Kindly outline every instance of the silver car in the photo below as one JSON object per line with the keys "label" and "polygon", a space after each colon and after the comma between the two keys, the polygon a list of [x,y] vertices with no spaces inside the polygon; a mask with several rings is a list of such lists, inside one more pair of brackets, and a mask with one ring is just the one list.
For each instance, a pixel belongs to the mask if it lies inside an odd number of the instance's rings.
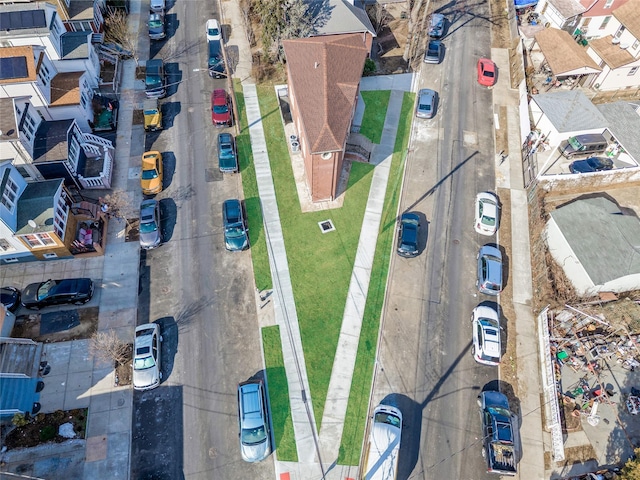
{"label": "silver car", "polygon": [[436,91],[429,89],[421,89],[418,94],[418,100],[416,108],[416,116],[419,118],[432,119],[435,113],[436,103]]}
{"label": "silver car", "polygon": [[148,199],[141,202],[140,214],[139,239],[141,248],[146,249],[152,249],[158,247],[162,241],[160,223],[159,202],[153,199]]}
{"label": "silver car", "polygon": [[241,455],[244,460],[251,463],[262,461],[271,453],[270,440],[269,418],[267,413],[265,391],[261,380],[241,383],[238,387],[238,411],[240,446]]}
{"label": "silver car", "polygon": [[484,245],[480,250],[478,254],[478,274],[477,287],[480,292],[485,294],[494,296],[499,294],[502,290],[502,259],[500,249],[489,245]]}
{"label": "silver car", "polygon": [[158,387],[162,378],[161,365],[161,343],[163,339],[160,333],[159,325],[155,323],[151,323],[138,326],[135,330],[134,352],[133,373],[133,383],[134,389],[141,390],[146,390]]}

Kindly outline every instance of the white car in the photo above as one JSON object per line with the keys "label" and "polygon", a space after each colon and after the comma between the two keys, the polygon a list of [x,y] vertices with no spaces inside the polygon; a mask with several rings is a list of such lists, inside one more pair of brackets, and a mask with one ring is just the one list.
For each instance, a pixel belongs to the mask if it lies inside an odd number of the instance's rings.
{"label": "white car", "polygon": [[220,27],[219,22],[215,19],[209,19],[206,23],[206,30],[207,42],[214,41],[222,41],[222,31]]}
{"label": "white car", "polygon": [[477,194],[475,204],[475,218],[474,227],[476,232],[483,235],[491,236],[495,234],[499,226],[499,205],[497,197],[493,193],[487,192],[482,192]]}
{"label": "white car", "polygon": [[155,323],[150,323],[136,327],[135,332],[134,351],[133,374],[133,385],[135,390],[146,390],[158,387],[162,378],[161,365],[161,343],[163,339],[160,333],[159,325]]}
{"label": "white car", "polygon": [[473,343],[472,350],[473,356],[475,361],[484,365],[495,366],[499,365],[501,357],[501,333],[498,314],[493,308],[487,306],[479,305],[473,310],[472,317]]}

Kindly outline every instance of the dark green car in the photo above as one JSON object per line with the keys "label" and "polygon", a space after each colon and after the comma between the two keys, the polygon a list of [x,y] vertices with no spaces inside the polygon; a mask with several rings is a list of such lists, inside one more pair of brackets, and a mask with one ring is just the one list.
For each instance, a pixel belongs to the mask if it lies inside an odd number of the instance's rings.
{"label": "dark green car", "polygon": [[241,251],[249,248],[249,244],[248,231],[246,227],[241,202],[236,199],[229,199],[224,202],[222,208],[225,245],[226,249],[230,251]]}
{"label": "dark green car", "polygon": [[218,159],[220,171],[224,173],[238,173],[238,164],[234,138],[230,133],[220,133],[218,136]]}

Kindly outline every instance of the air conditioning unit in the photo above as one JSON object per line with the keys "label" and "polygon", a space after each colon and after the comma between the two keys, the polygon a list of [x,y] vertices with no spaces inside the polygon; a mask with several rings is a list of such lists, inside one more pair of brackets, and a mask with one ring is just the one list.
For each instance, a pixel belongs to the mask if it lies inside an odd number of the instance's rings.
{"label": "air conditioning unit", "polygon": [[626,42],[624,43],[620,43],[620,48],[624,50],[628,49],[631,45],[630,43]]}
{"label": "air conditioning unit", "polygon": [[614,44],[615,45],[620,43],[620,39],[618,38],[613,38],[612,40],[612,44]]}

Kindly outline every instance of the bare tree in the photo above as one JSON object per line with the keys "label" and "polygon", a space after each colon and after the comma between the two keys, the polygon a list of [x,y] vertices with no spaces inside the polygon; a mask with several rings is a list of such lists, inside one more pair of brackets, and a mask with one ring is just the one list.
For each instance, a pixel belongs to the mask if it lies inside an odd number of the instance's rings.
{"label": "bare tree", "polygon": [[382,31],[388,24],[391,17],[389,13],[386,9],[383,4],[377,2],[368,9],[368,13],[369,17],[373,24],[377,35],[379,35]]}
{"label": "bare tree", "polygon": [[122,190],[116,189],[112,193],[108,194],[102,199],[103,205],[103,210],[109,215],[111,215],[119,219],[123,219],[129,226],[129,219],[134,218],[137,214],[137,210],[132,201],[130,194],[127,192]]}
{"label": "bare tree", "polygon": [[138,56],[136,50],[136,35],[133,35],[129,30],[126,13],[121,9],[112,9],[105,19],[105,38],[106,42],[113,43],[121,47],[131,54],[138,65]]}
{"label": "bare tree", "polygon": [[247,40],[251,46],[255,46],[256,42],[255,35],[253,30],[251,21],[252,15],[252,6],[250,0],[240,0],[240,7],[245,33]]}
{"label": "bare tree", "polygon": [[284,53],[282,45],[282,40],[293,38],[302,38],[307,37],[314,31],[313,19],[310,13],[308,4],[303,0],[264,0],[259,2],[255,2],[256,12],[261,17],[262,33],[262,40],[266,50],[270,52],[271,56],[281,62],[284,62]]}
{"label": "bare tree", "polygon": [[121,340],[113,329],[103,332],[96,332],[91,336],[89,344],[89,352],[101,360],[108,362],[113,361],[120,365],[124,364],[131,359],[130,345]]}
{"label": "bare tree", "polygon": [[420,25],[419,13],[423,6],[424,0],[409,0],[410,12],[405,50],[403,58],[407,63],[411,62],[416,45],[413,44],[419,39],[419,35],[414,37],[414,30]]}

